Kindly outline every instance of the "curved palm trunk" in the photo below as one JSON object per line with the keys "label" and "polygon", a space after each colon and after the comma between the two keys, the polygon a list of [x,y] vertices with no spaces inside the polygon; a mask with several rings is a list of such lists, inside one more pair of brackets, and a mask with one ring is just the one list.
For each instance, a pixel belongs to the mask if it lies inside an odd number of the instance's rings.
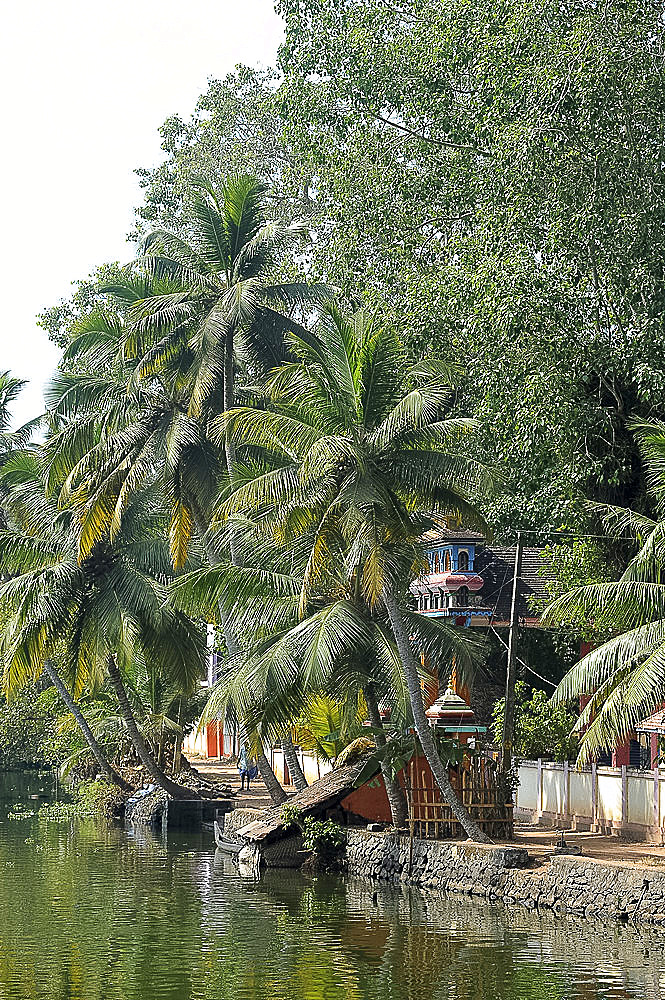
{"label": "curved palm trunk", "polygon": [[52,662],[48,659],[44,664],[44,670],[56,689],[60,697],[74,718],[102,771],[112,782],[125,791],[131,791],[132,787],[112,766],[107,759],[100,745],[94,736],[80,708],[73,699],[61,679]]}
{"label": "curved palm trunk", "polygon": [[469,838],[477,842],[491,843],[490,838],[483,832],[464,806],[458,799],[448,777],[447,768],[440,759],[424,709],[418,666],[402,617],[401,611],[390,588],[385,585],[382,596],[391,625],[405,676],[416,729],[423,752],[430,766],[442,795]]}
{"label": "curved palm trunk", "polygon": [[[392,815],[393,825],[397,828],[405,827],[407,820],[407,806],[405,794],[397,778],[392,772],[387,763],[381,762],[381,771]],[[386,737],[382,733],[383,727],[378,704],[372,685],[368,684],[364,689],[364,693],[369,719],[372,726],[376,731],[374,737],[377,747],[382,747],[386,745]]]}
{"label": "curved palm trunk", "polygon": [[107,667],[110,679],[118,700],[121,713],[125,722],[130,739],[139,757],[153,781],[173,798],[198,798],[197,793],[170,780],[157,765],[146,744],[138,728],[121,676],[116,657],[112,655],[108,659]]}
{"label": "curved palm trunk", "polygon": [[286,734],[281,741],[284,756],[288,769],[297,791],[299,792],[308,787],[308,783],[303,771],[290,735]]}
{"label": "curved palm trunk", "polygon": [[260,744],[257,754],[257,763],[259,772],[273,803],[277,805],[286,801],[288,797],[278,780]]}

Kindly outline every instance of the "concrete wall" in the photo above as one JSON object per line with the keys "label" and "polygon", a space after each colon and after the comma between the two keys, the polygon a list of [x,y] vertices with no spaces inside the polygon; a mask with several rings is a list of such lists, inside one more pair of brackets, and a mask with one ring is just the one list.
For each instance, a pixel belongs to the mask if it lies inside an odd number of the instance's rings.
{"label": "concrete wall", "polygon": [[665,829],[665,771],[656,768],[651,771],[637,771],[626,767],[614,768],[592,766],[577,770],[574,765],[538,761],[523,761],[518,768],[519,784],[516,793],[515,816],[528,816],[533,820],[548,824],[609,833],[622,832],[636,838],[661,843]]}
{"label": "concrete wall", "polygon": [[[331,763],[326,761],[320,762],[311,754],[296,748],[296,752],[307,781],[310,785],[332,769]],[[293,783],[288,775],[288,770],[285,766],[282,749],[273,748],[271,752],[271,761],[274,771],[280,782],[287,785]]]}
{"label": "concrete wall", "polygon": [[526,849],[452,842],[414,840],[412,848],[407,838],[350,828],[347,838],[348,873],[352,876],[385,882],[414,884],[427,889],[483,897],[488,900],[521,905],[530,909],[552,910],[558,914],[569,913],[610,918],[665,926],[665,873],[613,863],[604,863],[580,857],[556,856],[538,868],[529,868]]}

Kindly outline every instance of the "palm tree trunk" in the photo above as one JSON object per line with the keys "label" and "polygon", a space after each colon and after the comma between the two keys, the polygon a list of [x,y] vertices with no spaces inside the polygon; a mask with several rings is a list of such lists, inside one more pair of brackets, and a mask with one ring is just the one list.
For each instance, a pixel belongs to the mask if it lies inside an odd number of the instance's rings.
{"label": "palm tree trunk", "polygon": [[[406,826],[407,816],[407,806],[405,794],[396,776],[394,776],[387,762],[381,762],[381,771],[391,811],[393,824],[397,829]],[[383,726],[375,693],[371,684],[367,684],[363,691],[367,707],[368,715],[372,726],[375,731],[374,738],[377,747],[382,747],[386,745],[386,738],[383,732]]]}
{"label": "palm tree trunk", "polygon": [[257,763],[259,772],[273,803],[277,805],[282,803],[287,800],[288,796],[279,782],[264,752],[260,743],[257,754]]}
{"label": "palm tree trunk", "polygon": [[125,722],[130,739],[138,755],[151,778],[169,795],[173,798],[198,798],[197,792],[179,785],[169,779],[158,766],[150,753],[146,744],[138,728],[122,679],[115,655],[109,655],[107,663],[107,667],[111,683],[116,693],[121,713]]}
{"label": "palm tree trunk", "polygon": [[[226,335],[224,371],[223,402],[225,412],[233,408],[235,401],[234,368],[234,330],[229,330]],[[228,427],[225,432],[224,446],[227,469],[230,480],[234,482],[235,456],[235,450]]]}
{"label": "palm tree trunk", "polygon": [[63,702],[74,717],[76,722],[102,771],[112,782],[125,791],[131,791],[132,789],[128,782],[114,769],[107,759],[100,745],[94,736],[88,724],[79,707],[73,699],[61,679],[51,660],[45,660],[44,665],[44,670],[56,689]]}
{"label": "palm tree trunk", "polygon": [[308,782],[301,767],[290,733],[282,737],[281,743],[285,759],[288,769],[297,791],[299,792],[308,787]]}
{"label": "palm tree trunk", "polygon": [[416,730],[424,754],[429,764],[442,795],[469,838],[477,842],[491,843],[490,838],[483,832],[464,806],[458,799],[450,782],[447,769],[439,757],[431,730],[425,714],[417,660],[412,650],[410,640],[403,622],[401,611],[390,587],[385,585],[382,596],[391,625],[406,680]]}

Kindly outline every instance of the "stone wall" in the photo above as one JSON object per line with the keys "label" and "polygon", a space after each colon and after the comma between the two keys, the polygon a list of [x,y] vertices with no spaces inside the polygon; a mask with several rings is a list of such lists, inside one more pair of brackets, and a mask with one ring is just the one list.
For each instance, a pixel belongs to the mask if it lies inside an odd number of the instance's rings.
{"label": "stone wall", "polygon": [[569,913],[665,926],[665,872],[608,862],[601,862],[578,856],[557,856],[534,868],[525,849],[440,841],[414,840],[410,859],[409,837],[350,829],[346,848],[349,875],[385,882],[414,884],[425,889],[483,897],[488,900],[521,905],[529,909],[547,909],[559,914]]}

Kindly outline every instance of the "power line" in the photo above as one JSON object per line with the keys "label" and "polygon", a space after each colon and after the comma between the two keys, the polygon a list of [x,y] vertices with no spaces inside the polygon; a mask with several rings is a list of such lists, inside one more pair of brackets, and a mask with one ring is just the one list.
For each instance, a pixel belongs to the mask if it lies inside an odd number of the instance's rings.
{"label": "power line", "polygon": [[599,534],[549,529],[510,529],[509,527],[508,532],[515,532],[515,535],[519,530],[523,534],[535,536],[552,536],[552,535],[577,539],[592,539],[610,541],[622,540],[629,541],[634,540],[627,536],[614,536],[610,534]]}
{"label": "power line", "polygon": [[[516,658],[519,663],[526,669],[540,680],[554,688],[556,688],[557,684],[540,674],[526,663],[521,657],[517,656]],[[504,647],[506,649],[508,649],[508,645],[502,637],[492,625],[489,627],[499,641]]]}

